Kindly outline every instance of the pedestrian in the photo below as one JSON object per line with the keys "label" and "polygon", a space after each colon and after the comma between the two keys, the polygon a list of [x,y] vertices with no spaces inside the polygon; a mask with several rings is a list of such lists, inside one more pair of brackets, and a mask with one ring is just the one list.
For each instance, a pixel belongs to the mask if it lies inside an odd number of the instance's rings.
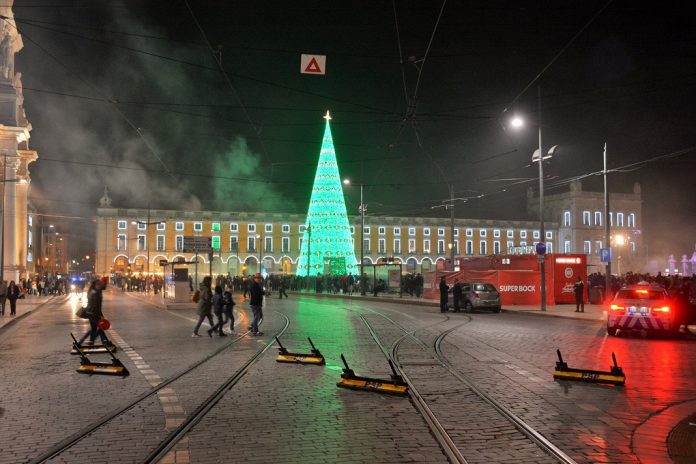
{"label": "pedestrian", "polygon": [[1,304],[0,312],[3,317],[5,312],[5,307],[7,299],[7,282],[8,281],[4,280],[0,283],[0,306]]}
{"label": "pedestrian", "polygon": [[455,278],[452,290],[454,312],[460,312],[460,303],[462,299],[462,287],[460,282]]}
{"label": "pedestrian", "polygon": [[217,330],[220,337],[223,337],[227,335],[223,332],[224,321],[223,308],[223,291],[221,285],[216,285],[214,291],[212,299],[212,305],[213,311],[218,321],[216,324],[207,331],[208,335],[212,338],[212,334]]}
{"label": "pedestrian", "polygon": [[575,312],[584,312],[584,283],[579,275],[574,286],[574,290],[576,302],[576,308]]}
{"label": "pedestrian", "polygon": [[11,311],[10,316],[16,315],[16,302],[20,295],[20,291],[18,287],[12,279],[7,289],[7,298],[10,302],[10,309]]}
{"label": "pedestrian", "polygon": [[223,327],[229,320],[230,324],[230,332],[234,332],[234,323],[233,308],[235,305],[232,295],[232,288],[228,285],[225,289],[223,296],[223,312],[225,316],[225,320],[223,323]]}
{"label": "pedestrian", "polygon": [[257,272],[250,284],[249,291],[250,295],[249,304],[253,313],[253,318],[250,329],[253,335],[257,337],[264,334],[258,330],[258,325],[263,317],[262,310],[264,291],[261,285],[261,274]]}
{"label": "pedestrian", "polygon": [[279,295],[279,299],[282,299],[283,295],[287,298],[288,298],[288,296],[286,292],[286,285],[285,280],[281,278],[279,284],[278,289]]}
{"label": "pedestrian", "polygon": [[449,287],[446,282],[445,277],[446,276],[442,276],[439,284],[440,298],[440,309],[443,313],[448,311],[448,293]]}
{"label": "pedestrian", "polygon": [[210,276],[206,276],[200,284],[199,286],[200,296],[197,305],[197,314],[199,317],[198,321],[193,330],[192,337],[201,337],[198,333],[203,320],[207,318],[211,327],[214,326],[212,318],[212,301],[211,282],[212,280]]}
{"label": "pedestrian", "polygon": [[78,346],[81,346],[87,337],[89,337],[88,345],[93,345],[97,334],[99,335],[102,342],[105,346],[109,341],[105,334],[98,326],[99,321],[103,318],[102,305],[102,288],[101,281],[95,278],[90,287],[88,293],[87,312],[90,329],[82,336],[78,342]]}

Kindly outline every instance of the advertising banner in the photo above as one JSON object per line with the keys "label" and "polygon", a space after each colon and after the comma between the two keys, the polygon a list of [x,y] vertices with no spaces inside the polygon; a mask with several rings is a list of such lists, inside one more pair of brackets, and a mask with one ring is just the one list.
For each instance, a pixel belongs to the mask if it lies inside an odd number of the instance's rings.
{"label": "advertising banner", "polygon": [[579,276],[585,285],[583,295],[584,302],[587,302],[587,279],[585,261],[585,257],[582,255],[573,256],[569,254],[564,256],[555,256],[552,264],[553,268],[554,286],[555,301],[558,303],[575,303],[575,295],[574,290],[575,282]]}
{"label": "advertising banner", "polygon": [[501,301],[503,305],[535,305],[540,303],[541,299],[541,281],[540,272],[536,271],[498,271],[498,289],[501,295]]}

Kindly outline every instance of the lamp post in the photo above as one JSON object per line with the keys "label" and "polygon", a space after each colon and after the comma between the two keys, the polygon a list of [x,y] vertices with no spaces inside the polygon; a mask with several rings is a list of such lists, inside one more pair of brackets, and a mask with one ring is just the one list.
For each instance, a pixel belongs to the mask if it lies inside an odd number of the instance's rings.
{"label": "lamp post", "polygon": [[[360,201],[359,210],[361,217],[361,231],[360,238],[361,236],[360,249],[360,279],[361,295],[366,295],[365,285],[363,276],[364,276],[363,264],[364,258],[364,243],[365,213],[367,206],[363,201],[363,185],[361,182],[360,187]],[[352,182],[348,179],[344,179],[343,184],[348,186]]]}
{"label": "lamp post", "polygon": [[[552,157],[558,145],[551,147],[546,155],[543,155],[541,116],[540,89],[539,91],[538,102],[539,108],[538,135],[538,149],[535,150],[532,156],[532,162],[538,162],[539,184],[539,209],[540,239],[542,244],[545,244],[544,200],[544,184],[543,161]],[[545,254],[540,254],[539,259],[541,279],[541,311],[546,311],[546,281]],[[519,117],[514,117],[511,122],[512,128],[521,128],[524,124],[524,120]]]}
{"label": "lamp post", "polygon": [[258,273],[260,274],[262,269],[261,268],[262,251],[261,250],[261,235],[256,233],[255,237],[257,241],[258,251]]}
{"label": "lamp post", "polygon": [[617,274],[620,278],[621,273],[620,268],[621,259],[620,248],[623,247],[627,240],[623,235],[616,235],[614,238],[614,243],[615,243],[617,247],[617,251],[619,251],[617,258]]}

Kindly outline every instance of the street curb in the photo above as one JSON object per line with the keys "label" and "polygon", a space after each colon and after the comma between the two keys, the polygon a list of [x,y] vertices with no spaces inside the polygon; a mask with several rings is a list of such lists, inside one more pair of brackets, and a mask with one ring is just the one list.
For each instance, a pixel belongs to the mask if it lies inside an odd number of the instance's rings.
{"label": "street curb", "polygon": [[572,316],[567,316],[546,312],[546,313],[526,311],[518,311],[509,309],[501,308],[501,312],[530,315],[530,316],[549,317],[557,318],[574,320],[594,323],[597,322],[607,322],[603,319],[591,319]]}
{"label": "street curb", "polygon": [[33,313],[37,311],[45,305],[54,300],[56,296],[53,296],[49,299],[39,304],[34,308],[25,312],[18,316],[16,316],[0,328],[0,335],[4,333],[7,328],[11,327],[16,324],[19,320],[23,319]]}

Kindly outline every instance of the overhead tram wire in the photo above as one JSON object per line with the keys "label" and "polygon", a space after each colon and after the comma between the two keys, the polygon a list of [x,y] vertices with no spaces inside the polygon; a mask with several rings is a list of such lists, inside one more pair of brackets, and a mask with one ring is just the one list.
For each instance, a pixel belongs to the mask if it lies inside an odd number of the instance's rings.
{"label": "overhead tram wire", "polygon": [[[159,162],[167,173],[171,176],[173,180],[177,180],[171,173],[170,169],[163,161],[156,151],[153,150],[150,144],[142,134],[139,129],[125,114],[115,103],[111,102],[110,105],[121,117],[138,135],[151,153]],[[69,67],[30,36],[24,32],[20,33],[47,55],[69,74],[74,74]],[[76,78],[98,93],[101,94],[100,89],[77,73]],[[14,28],[20,34],[19,30],[13,22],[9,21],[9,18],[5,16],[0,16],[6,23]],[[192,195],[186,186],[182,187],[187,190],[188,193]]]}
{"label": "overhead tram wire", "polygon": [[[391,115],[396,114],[392,111],[365,104],[358,103],[352,100],[338,98],[306,90],[300,89],[286,85],[247,75],[235,72],[225,73],[239,79],[245,80],[305,95],[311,96],[370,110],[378,113]],[[49,28],[35,24],[27,23],[23,24],[86,40],[100,43],[129,51],[129,52],[142,54],[170,62],[194,67],[200,69],[215,71],[219,70],[219,67],[213,67],[147,51],[141,50],[137,48],[124,46],[111,42],[84,36],[75,33]]]}

